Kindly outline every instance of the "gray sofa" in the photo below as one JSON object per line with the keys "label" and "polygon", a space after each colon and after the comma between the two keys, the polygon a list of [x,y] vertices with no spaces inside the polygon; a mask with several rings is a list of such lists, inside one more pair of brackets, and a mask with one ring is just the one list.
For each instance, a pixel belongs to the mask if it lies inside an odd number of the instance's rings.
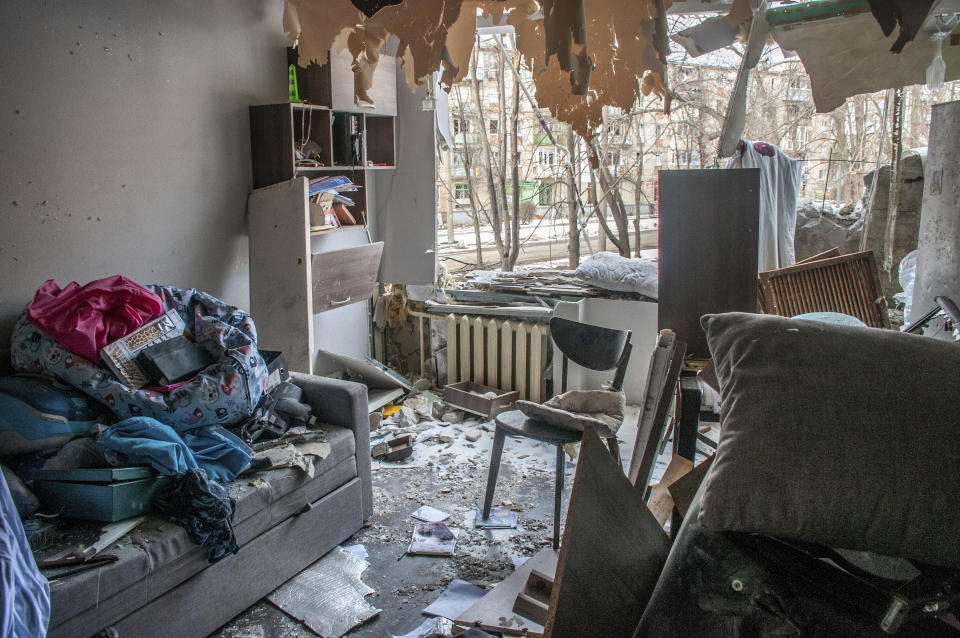
{"label": "gray sofa", "polygon": [[299,469],[277,469],[244,476],[228,485],[237,505],[233,524],[240,551],[213,564],[207,562],[204,549],[191,542],[182,528],[152,516],[107,552],[117,554],[120,560],[52,582],[49,637],[85,638],[111,626],[123,637],[178,636],[206,636],[356,532],[372,514],[372,496],[366,387],[355,383],[292,373],[291,380],[303,388],[305,398],[322,424],[327,424],[331,453],[317,465],[312,479]]}

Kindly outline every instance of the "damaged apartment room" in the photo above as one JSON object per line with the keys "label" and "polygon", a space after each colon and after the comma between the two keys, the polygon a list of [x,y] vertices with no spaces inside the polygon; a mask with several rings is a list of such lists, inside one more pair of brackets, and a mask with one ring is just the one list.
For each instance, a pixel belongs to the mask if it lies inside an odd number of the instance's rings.
{"label": "damaged apartment room", "polygon": [[75,3],[55,1],[0,4],[0,215],[0,420],[2,596],[1,637],[425,637],[960,636],[960,488],[956,374],[960,354],[960,0],[279,0]]}

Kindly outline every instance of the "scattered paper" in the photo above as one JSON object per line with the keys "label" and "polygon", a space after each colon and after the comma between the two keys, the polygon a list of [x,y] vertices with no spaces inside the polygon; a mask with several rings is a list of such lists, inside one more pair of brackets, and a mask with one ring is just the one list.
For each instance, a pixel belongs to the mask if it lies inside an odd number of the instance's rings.
{"label": "scattered paper", "polygon": [[460,579],[454,579],[436,601],[423,610],[423,614],[454,619],[458,617],[487,593],[485,589]]}
{"label": "scattered paper", "polygon": [[487,529],[498,529],[517,528],[517,522],[516,513],[510,510],[499,508],[492,508],[487,519],[482,519],[482,510],[478,509],[475,516],[474,526],[478,528]]}
{"label": "scattered paper", "polygon": [[452,633],[452,622],[444,618],[432,618],[425,621],[419,626],[410,632],[400,635],[387,632],[388,638],[425,638],[433,634],[447,635]]}
{"label": "scattered paper", "polygon": [[442,523],[436,522],[429,523],[423,522],[416,524],[413,531],[413,539],[406,553],[413,554],[447,556],[453,556],[459,530],[449,528]]}
{"label": "scattered paper", "polygon": [[411,514],[412,517],[425,522],[442,522],[451,516],[449,514],[429,506],[422,506]]}
{"label": "scattered paper", "polygon": [[341,546],[341,549],[350,553],[356,556],[362,560],[368,559],[369,554],[367,550],[363,544],[355,544],[357,545],[345,546]]}
{"label": "scattered paper", "polygon": [[354,627],[364,622],[382,611],[368,603],[364,597],[375,592],[361,581],[361,575],[370,564],[337,546],[313,565],[268,595],[268,599],[289,615],[303,622],[311,629],[324,638],[338,638]]}

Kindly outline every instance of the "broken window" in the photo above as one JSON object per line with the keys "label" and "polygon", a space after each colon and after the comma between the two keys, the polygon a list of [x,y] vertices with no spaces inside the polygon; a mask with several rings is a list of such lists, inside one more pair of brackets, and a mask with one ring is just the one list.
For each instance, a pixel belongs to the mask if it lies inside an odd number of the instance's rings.
{"label": "broken window", "polygon": [[498,130],[498,125],[499,123],[497,119],[490,119],[488,123],[488,130],[490,134],[497,134]]}

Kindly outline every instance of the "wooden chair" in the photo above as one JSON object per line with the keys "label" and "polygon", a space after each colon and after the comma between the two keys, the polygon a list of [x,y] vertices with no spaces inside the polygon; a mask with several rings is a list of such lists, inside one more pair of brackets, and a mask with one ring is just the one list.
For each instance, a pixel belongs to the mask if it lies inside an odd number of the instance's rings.
{"label": "wooden chair", "polygon": [[[550,321],[551,335],[557,347],[562,353],[561,392],[567,391],[568,361],[572,361],[581,367],[601,371],[616,369],[610,389],[616,391],[621,389],[631,350],[631,332],[604,328],[561,318],[555,317]],[[495,420],[496,428],[482,513],[483,521],[489,518],[506,435],[526,437],[556,446],[556,475],[553,540],[554,549],[559,548],[561,503],[564,475],[564,444],[580,442],[583,435],[581,431],[559,428],[529,417],[519,410],[513,410],[499,414]],[[608,447],[619,463],[619,449],[615,435],[607,440]]]}

